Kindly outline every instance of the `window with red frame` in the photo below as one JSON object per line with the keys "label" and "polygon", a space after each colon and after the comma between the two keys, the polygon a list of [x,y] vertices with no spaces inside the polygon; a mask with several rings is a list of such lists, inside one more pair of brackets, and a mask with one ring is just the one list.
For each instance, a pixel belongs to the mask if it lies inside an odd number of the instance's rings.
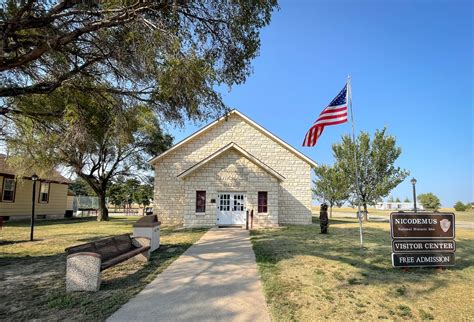
{"label": "window with red frame", "polygon": [[198,213],[202,213],[206,211],[206,191],[196,191],[196,212]]}
{"label": "window with red frame", "polygon": [[263,191],[259,191],[261,192],[258,192],[258,213],[267,213],[268,207],[268,193]]}

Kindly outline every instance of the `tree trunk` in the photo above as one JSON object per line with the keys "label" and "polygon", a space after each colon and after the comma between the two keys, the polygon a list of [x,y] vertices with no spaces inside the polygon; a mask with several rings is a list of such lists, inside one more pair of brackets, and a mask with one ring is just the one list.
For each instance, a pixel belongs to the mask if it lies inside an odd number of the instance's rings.
{"label": "tree trunk", "polygon": [[330,209],[329,219],[330,218],[332,218],[332,210],[333,206],[331,204]]}
{"label": "tree trunk", "polygon": [[98,196],[99,206],[99,210],[97,216],[97,221],[107,221],[109,220],[108,211],[106,200],[106,195],[105,191],[101,191],[97,194]]}
{"label": "tree trunk", "polygon": [[363,205],[364,209],[364,221],[368,222],[366,221],[368,221],[368,216],[367,205],[364,201]]}

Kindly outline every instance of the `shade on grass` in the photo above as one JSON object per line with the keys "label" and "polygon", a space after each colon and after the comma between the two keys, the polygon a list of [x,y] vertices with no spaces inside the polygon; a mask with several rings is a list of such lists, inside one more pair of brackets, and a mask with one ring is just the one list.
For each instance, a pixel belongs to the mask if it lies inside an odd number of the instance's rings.
{"label": "shade on grass", "polygon": [[114,235],[133,232],[132,225],[138,217],[114,217],[108,222],[96,222],[94,218],[47,221],[39,221],[35,230],[35,241],[29,243],[29,222],[8,222],[0,234],[0,287],[1,291],[0,310],[0,320],[28,320],[33,319],[56,320],[68,319],[81,320],[103,320],[139,291],[205,233],[206,229],[184,229],[176,227],[161,227],[161,247],[151,255],[150,261],[146,263],[129,260],[102,272],[102,284],[99,292],[93,293],[78,292],[74,293],[65,293],[65,248],[73,245],[92,241]]}
{"label": "shade on grass", "polygon": [[424,319],[461,320],[474,316],[474,243],[474,231],[457,229],[457,238],[456,267],[444,270],[414,268],[407,271],[391,268],[391,241],[388,223],[365,223],[365,249],[359,247],[358,224],[355,219],[332,220],[328,235],[320,235],[317,220],[313,226],[293,226],[270,230],[259,230],[252,232],[252,241],[263,282],[265,294],[274,320],[313,320],[330,319],[334,320],[411,319]]}

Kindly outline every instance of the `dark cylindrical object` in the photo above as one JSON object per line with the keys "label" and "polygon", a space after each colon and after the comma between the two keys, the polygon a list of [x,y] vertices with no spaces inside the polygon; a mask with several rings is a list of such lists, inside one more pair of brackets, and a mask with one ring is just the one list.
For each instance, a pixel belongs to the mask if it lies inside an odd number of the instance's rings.
{"label": "dark cylindrical object", "polygon": [[250,214],[251,220],[250,225],[250,229],[253,229],[253,209],[252,209]]}
{"label": "dark cylindrical object", "polygon": [[247,210],[246,213],[246,230],[249,230],[249,210]]}
{"label": "dark cylindrical object", "polygon": [[414,211],[416,214],[417,210],[416,197],[416,191],[415,184],[413,184],[413,190],[414,206]]}
{"label": "dark cylindrical object", "polygon": [[35,218],[35,196],[36,184],[36,180],[33,180],[33,184],[32,201],[32,211],[31,218],[30,241],[33,241],[34,230]]}

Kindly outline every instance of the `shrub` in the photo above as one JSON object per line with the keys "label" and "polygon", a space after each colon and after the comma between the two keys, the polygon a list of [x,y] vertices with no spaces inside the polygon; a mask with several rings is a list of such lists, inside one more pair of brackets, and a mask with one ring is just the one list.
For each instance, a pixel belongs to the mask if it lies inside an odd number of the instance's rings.
{"label": "shrub", "polygon": [[418,199],[423,206],[427,209],[432,210],[437,210],[440,208],[441,204],[439,199],[437,196],[430,192],[431,193],[420,194],[417,199]]}
{"label": "shrub", "polygon": [[463,204],[461,201],[459,201],[454,205],[454,209],[457,211],[466,211],[468,209],[468,205]]}

